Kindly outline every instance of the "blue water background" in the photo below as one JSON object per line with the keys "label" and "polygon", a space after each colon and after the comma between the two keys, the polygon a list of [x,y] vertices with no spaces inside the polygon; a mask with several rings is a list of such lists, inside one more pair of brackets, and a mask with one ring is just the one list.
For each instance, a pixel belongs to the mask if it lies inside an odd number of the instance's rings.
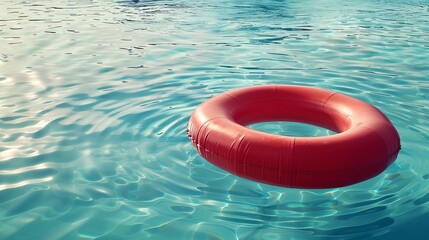
{"label": "blue water background", "polygon": [[[139,1],[90,0],[24,1],[0,0],[0,239],[395,239],[429,239],[429,1],[378,0],[336,1],[277,0]],[[298,84],[335,90],[373,104],[385,113],[397,128],[402,140],[402,149],[396,161],[378,177],[348,187],[322,190],[306,190],[275,187],[239,178],[213,166],[198,155],[186,135],[187,122],[194,109],[206,99],[230,89],[261,84]],[[323,130],[272,123],[258,126],[262,130],[282,134],[324,135]]]}

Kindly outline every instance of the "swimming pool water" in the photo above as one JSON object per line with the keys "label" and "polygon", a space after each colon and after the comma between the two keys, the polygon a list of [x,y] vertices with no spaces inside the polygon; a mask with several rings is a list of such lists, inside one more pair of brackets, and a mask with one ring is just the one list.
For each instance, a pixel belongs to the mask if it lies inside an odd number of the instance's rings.
{"label": "swimming pool water", "polygon": [[[237,0],[182,1],[178,0],[140,1],[89,0],[27,1],[0,0],[0,239],[429,239],[429,1],[373,1]],[[320,87],[341,92],[373,104],[384,112],[397,128],[402,140],[402,149],[396,161],[378,177],[348,187],[322,190],[306,190],[275,187],[239,178],[213,166],[198,155],[186,135],[186,124],[193,110],[206,99],[230,89],[261,84],[294,84]],[[255,126],[260,130],[281,134],[296,134],[327,135],[326,131],[281,123],[266,123]]]}

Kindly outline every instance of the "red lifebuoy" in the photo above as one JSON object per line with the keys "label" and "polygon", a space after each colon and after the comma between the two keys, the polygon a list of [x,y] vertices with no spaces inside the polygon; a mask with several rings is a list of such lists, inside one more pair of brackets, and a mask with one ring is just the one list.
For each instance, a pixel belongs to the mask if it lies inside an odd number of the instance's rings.
{"label": "red lifebuoy", "polygon": [[[215,165],[236,175],[249,179],[273,185],[300,188],[329,188],[350,185],[376,176],[388,167],[396,158],[400,149],[400,139],[397,131],[385,115],[373,106],[357,99],[335,92],[311,87],[284,85],[270,85],[243,88],[230,91],[209,99],[197,108],[191,117],[188,126],[188,135],[201,156]],[[326,128],[338,133],[333,135],[317,137],[297,137],[281,136],[253,130],[244,126],[263,121],[288,121],[308,123]]]}

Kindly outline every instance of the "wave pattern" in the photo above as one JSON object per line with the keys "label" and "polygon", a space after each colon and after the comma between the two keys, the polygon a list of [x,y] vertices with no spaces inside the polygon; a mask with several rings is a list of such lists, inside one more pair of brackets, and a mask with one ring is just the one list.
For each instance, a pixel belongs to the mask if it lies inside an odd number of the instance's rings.
{"label": "wave pattern", "polygon": [[[429,7],[421,1],[372,1],[362,0],[350,3],[332,1],[309,4],[301,1],[249,1],[245,2],[220,0],[184,2],[180,1],[94,0],[20,2],[5,0],[0,18],[0,217],[1,239],[67,239],[86,238],[109,239],[290,239],[402,239],[406,237],[420,239],[428,234],[425,224],[429,218],[429,173],[427,159],[429,135],[429,71],[427,67],[429,52]],[[185,130],[189,116],[199,104],[210,97],[232,88],[273,83],[316,86],[335,90],[369,102],[382,110],[392,121],[401,135],[403,148],[394,164],[377,177],[349,187],[325,190],[305,190],[274,187],[238,178],[211,165],[199,156],[187,138]],[[260,129],[286,135],[290,130],[279,123],[272,123]],[[330,134],[320,129],[310,135]]]}

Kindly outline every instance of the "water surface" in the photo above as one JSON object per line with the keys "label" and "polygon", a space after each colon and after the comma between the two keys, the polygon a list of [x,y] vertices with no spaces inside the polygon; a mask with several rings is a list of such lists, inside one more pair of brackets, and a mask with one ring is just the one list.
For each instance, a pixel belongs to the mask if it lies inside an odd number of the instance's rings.
{"label": "water surface", "polygon": [[[429,1],[283,1],[279,0],[141,1],[88,0],[30,1],[0,0],[0,213],[0,239],[318,239],[426,239],[429,233],[429,133]],[[373,104],[385,113],[397,128],[402,140],[402,150],[394,163],[377,177],[348,187],[322,190],[306,190],[275,187],[239,178],[213,166],[199,156],[186,136],[186,124],[194,109],[209,97],[234,88],[264,84],[298,84],[335,90]],[[301,134],[298,126],[290,130],[281,123],[259,125],[260,130],[281,134]],[[304,133],[310,135],[328,135],[327,131],[306,129]]]}

